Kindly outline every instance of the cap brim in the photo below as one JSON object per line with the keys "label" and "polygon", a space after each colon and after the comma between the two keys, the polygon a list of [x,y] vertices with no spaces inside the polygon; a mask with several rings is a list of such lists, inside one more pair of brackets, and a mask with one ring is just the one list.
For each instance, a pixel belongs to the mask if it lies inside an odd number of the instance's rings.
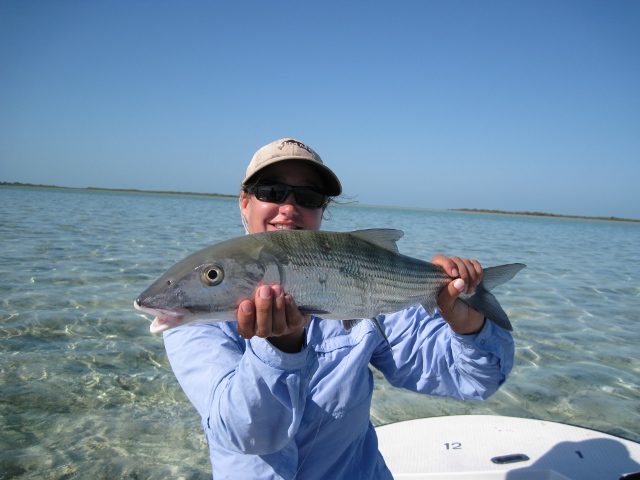
{"label": "cap brim", "polygon": [[324,164],[305,157],[295,156],[283,156],[270,159],[261,164],[259,170],[253,172],[251,176],[243,180],[242,185],[245,186],[258,180],[259,173],[267,167],[274,164],[284,161],[299,161],[304,162],[316,169],[322,178],[325,192],[326,195],[334,197],[340,195],[342,191],[341,183],[335,173]]}

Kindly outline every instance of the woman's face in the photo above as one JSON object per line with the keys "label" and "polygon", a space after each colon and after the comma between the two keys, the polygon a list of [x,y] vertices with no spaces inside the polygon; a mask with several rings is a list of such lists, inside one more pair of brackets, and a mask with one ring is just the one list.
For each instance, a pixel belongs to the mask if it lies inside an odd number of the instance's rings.
{"label": "woman's face", "polygon": [[[326,207],[318,208],[306,208],[300,206],[296,203],[294,193],[290,192],[283,202],[278,204],[260,201],[253,195],[242,192],[240,196],[240,205],[241,213],[247,221],[249,233],[255,233],[287,229],[295,229],[316,230],[320,228],[323,213]],[[265,168],[260,172],[259,182],[276,181],[292,186],[302,186],[313,187],[324,190],[321,178],[313,167],[303,162],[293,160],[280,162]]]}

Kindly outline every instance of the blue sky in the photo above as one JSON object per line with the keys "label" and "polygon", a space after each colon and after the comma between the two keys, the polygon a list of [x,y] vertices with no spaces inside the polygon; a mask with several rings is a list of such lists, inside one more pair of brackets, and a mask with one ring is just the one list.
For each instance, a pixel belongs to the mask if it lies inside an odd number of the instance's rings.
{"label": "blue sky", "polygon": [[640,1],[623,1],[305,1],[29,1],[7,0],[0,2],[0,180],[77,187],[127,188],[236,194],[246,165],[259,146],[289,135],[310,145],[341,178],[346,194],[364,204],[438,208],[478,208],[640,218]]}

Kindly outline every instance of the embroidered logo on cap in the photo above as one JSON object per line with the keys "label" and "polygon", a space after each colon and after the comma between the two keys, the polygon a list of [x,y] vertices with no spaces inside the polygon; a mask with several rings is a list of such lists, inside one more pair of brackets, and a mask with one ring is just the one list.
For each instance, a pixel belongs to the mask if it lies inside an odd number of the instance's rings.
{"label": "embroidered logo on cap", "polygon": [[288,145],[293,145],[303,149],[310,153],[315,160],[318,160],[316,155],[311,148],[301,142],[294,140],[286,140],[277,145],[277,147],[280,151],[281,149]]}

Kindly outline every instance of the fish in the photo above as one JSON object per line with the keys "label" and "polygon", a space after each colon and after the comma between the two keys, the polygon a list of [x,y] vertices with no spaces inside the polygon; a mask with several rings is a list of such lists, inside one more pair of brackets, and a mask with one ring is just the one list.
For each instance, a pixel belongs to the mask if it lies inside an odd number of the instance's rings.
{"label": "fish", "polygon": [[[393,229],[369,229],[347,232],[288,230],[258,233],[230,239],[205,248],[179,261],[138,296],[134,303],[135,308],[156,317],[150,327],[152,334],[180,326],[234,320],[237,307],[242,300],[252,298],[255,290],[260,284],[279,284],[294,298],[300,312],[342,321],[347,330],[363,319],[374,319],[381,314],[390,313],[421,304],[432,317],[437,312],[437,296],[452,279],[441,266],[399,253],[397,242],[405,232]],[[527,265],[520,263],[484,268],[482,281],[473,295],[462,294],[459,298],[494,323],[507,330],[513,330],[510,320],[490,290],[508,281]]]}

